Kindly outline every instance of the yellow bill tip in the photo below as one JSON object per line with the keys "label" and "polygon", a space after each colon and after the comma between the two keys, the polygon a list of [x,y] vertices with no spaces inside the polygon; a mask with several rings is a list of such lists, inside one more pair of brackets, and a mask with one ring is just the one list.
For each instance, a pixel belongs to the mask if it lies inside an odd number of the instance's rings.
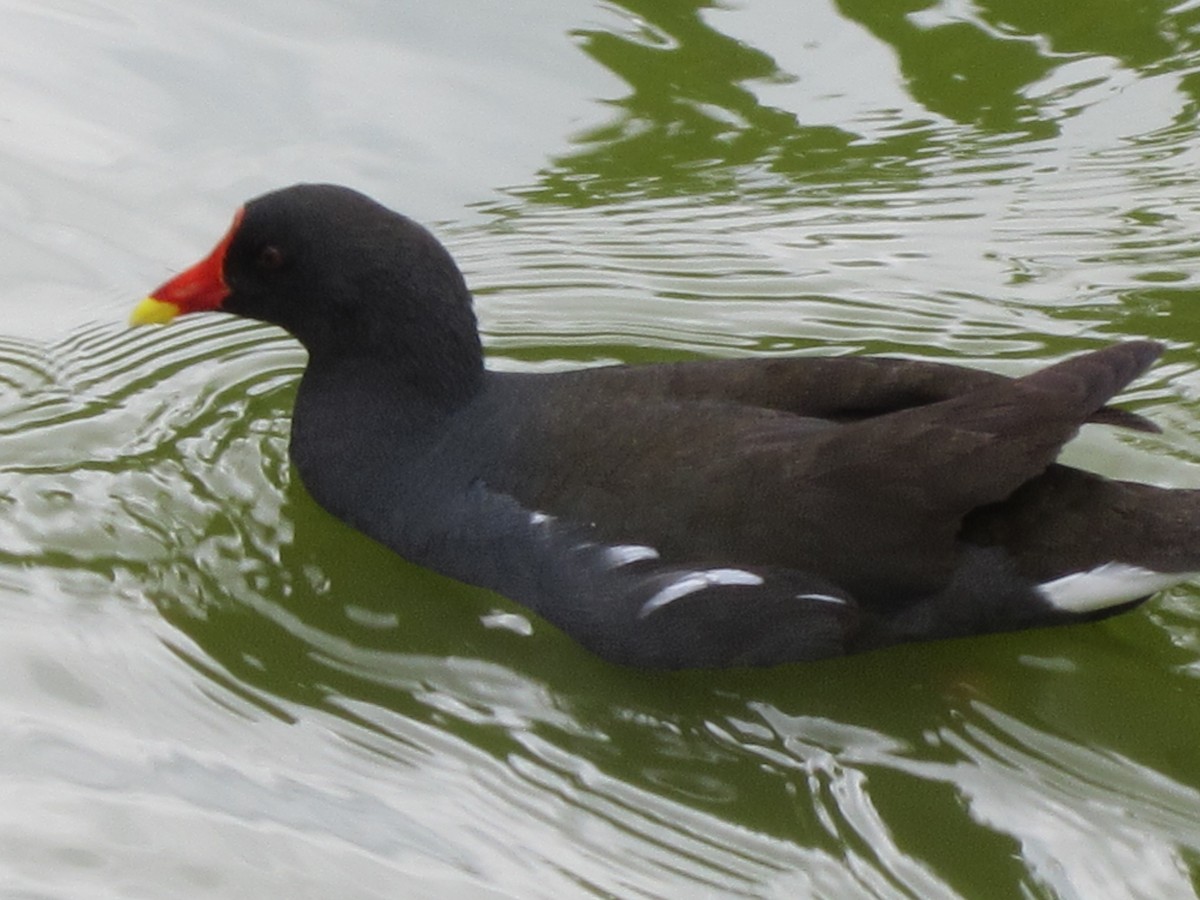
{"label": "yellow bill tip", "polygon": [[147,297],[137,304],[130,317],[130,325],[165,324],[171,321],[180,314],[180,309],[175,304],[159,300],[153,297]]}

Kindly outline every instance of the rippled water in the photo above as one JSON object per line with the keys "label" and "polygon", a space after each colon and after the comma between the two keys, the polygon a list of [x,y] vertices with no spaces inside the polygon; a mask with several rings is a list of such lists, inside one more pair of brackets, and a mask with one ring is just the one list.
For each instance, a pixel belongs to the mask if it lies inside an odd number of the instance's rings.
{"label": "rippled water", "polygon": [[522,2],[491,11],[458,0],[411,10],[364,3],[0,2],[0,530],[0,897],[111,897],[1192,897],[1200,885],[1200,590],[1180,587],[1131,615],[1100,625],[927,645],[766,672],[646,674],[609,667],[502,599],[410,566],[328,518],[299,487],[285,459],[289,412],[303,353],[276,330],[213,316],[136,332],[123,326],[132,300],[210,247],[244,197],[299,178],[346,181],[435,226],[469,274],[493,364],[510,370],[747,354],[889,352],[955,360],[1013,373],[1126,334],[1168,341],[1166,359],[1126,397],[1165,426],[1162,436],[1087,431],[1070,456],[1107,474],[1200,486],[1197,274],[1200,240],[1197,11],[1190,4],[882,4]]}

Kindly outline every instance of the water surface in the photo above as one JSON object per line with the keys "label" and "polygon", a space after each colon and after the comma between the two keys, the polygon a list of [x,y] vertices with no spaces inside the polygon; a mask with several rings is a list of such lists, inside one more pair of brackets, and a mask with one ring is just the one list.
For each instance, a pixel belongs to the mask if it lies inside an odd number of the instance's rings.
{"label": "water surface", "polygon": [[285,459],[289,413],[304,354],[277,330],[215,316],[132,332],[123,323],[135,298],[212,246],[242,199],[297,179],[347,182],[434,226],[471,280],[492,365],[515,370],[742,355],[877,352],[950,360],[1013,373],[1129,335],[1167,341],[1165,360],[1125,397],[1163,425],[1161,436],[1086,430],[1069,458],[1107,474],[1200,487],[1197,85],[1199,13],[1190,4],[867,3],[521,2],[490,11],[458,0],[416,10],[369,3],[0,0],[0,539],[0,896],[42,897],[1193,897],[1200,883],[1200,592],[1181,586],[1130,615],[1098,625],[928,645],[763,672],[645,674],[607,666],[505,600],[410,566],[328,518],[301,489]]}

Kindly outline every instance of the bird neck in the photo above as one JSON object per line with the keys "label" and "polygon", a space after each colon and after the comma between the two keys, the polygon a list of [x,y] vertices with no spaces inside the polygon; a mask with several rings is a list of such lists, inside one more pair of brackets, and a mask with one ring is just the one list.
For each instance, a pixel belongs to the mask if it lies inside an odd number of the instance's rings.
{"label": "bird neck", "polygon": [[384,354],[363,347],[364,352],[339,354],[311,353],[301,386],[344,399],[355,398],[355,405],[379,405],[394,412],[404,409],[419,417],[447,415],[469,402],[481,389],[484,376],[483,356],[476,337],[474,347],[445,346],[431,340],[419,348],[403,347],[395,352]]}
{"label": "bird neck", "polygon": [[450,412],[469,401],[482,387],[485,372],[482,347],[473,315],[468,306],[457,316],[452,315],[433,321],[414,322],[401,315],[384,323],[341,322],[322,332],[318,340],[305,340],[306,335],[296,333],[310,354],[305,381],[323,389],[360,394],[365,398],[377,397],[393,405],[401,401],[412,407]]}

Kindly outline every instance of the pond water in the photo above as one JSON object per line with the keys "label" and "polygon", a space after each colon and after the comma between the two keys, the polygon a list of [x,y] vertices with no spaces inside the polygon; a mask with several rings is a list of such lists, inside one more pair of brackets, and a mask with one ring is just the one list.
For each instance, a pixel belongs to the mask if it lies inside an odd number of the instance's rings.
{"label": "pond water", "polygon": [[926,645],[762,672],[647,674],[606,665],[503,599],[412,567],[327,517],[301,489],[285,458],[290,408],[304,354],[277,330],[215,315],[134,332],[124,322],[135,299],[211,247],[242,200],[297,179],[344,182],[431,225],[453,250],[473,286],[492,365],[515,370],[742,355],[877,352],[950,360],[1012,373],[1128,335],[1167,341],[1165,359],[1124,398],[1164,427],[1160,436],[1087,429],[1069,459],[1102,472],[1175,486],[1200,486],[1200,123],[1200,6],[1194,3],[869,2],[516,0],[503,5],[244,0],[0,0],[0,728],[0,895],[6,898],[379,897],[1195,897],[1200,883],[1200,589],[1186,585],[1105,624]]}

